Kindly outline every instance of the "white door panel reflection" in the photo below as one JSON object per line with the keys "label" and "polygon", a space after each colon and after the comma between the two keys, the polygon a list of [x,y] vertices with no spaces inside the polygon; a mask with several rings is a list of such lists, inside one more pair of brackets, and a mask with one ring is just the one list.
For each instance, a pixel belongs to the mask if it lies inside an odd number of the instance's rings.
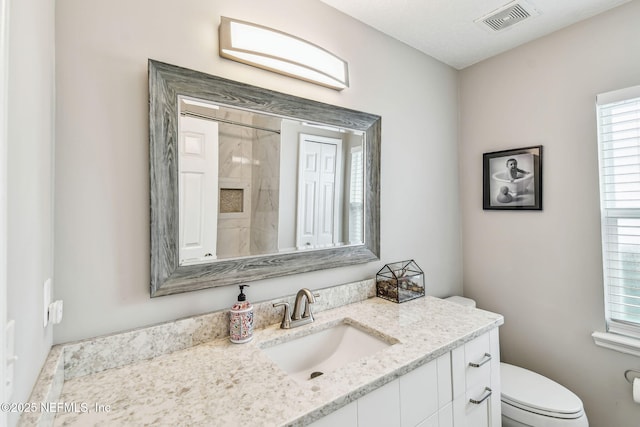
{"label": "white door panel reflection", "polygon": [[216,220],[218,208],[217,186],[218,174],[218,126],[216,122],[188,117],[180,117],[179,164],[179,199],[180,207],[179,230],[179,255],[181,264],[193,264],[212,261],[216,258],[216,251],[217,231]]}
{"label": "white door panel reflection", "polygon": [[342,140],[337,138],[331,138],[308,134],[300,134],[299,157],[300,155],[298,186],[299,190],[297,212],[298,221],[296,245],[298,249],[329,247],[339,244],[341,210],[340,191],[335,190],[340,187],[341,181],[338,171],[342,171]]}

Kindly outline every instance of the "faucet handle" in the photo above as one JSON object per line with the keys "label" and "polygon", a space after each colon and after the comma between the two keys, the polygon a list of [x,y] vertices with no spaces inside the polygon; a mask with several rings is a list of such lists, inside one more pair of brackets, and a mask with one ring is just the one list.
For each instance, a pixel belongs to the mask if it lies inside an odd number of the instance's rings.
{"label": "faucet handle", "polygon": [[288,302],[277,302],[279,303],[275,303],[274,302],[273,307],[285,306],[283,317],[280,328],[284,329],[288,329],[290,328],[291,320],[290,311]]}

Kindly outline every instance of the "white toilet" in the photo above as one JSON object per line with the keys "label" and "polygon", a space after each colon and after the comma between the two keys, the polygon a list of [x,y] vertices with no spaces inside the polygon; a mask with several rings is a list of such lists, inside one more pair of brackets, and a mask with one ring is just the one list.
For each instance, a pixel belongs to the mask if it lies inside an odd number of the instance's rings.
{"label": "white toilet", "polygon": [[521,427],[525,426],[542,427],[588,427],[588,421],[584,411],[582,402],[576,395],[566,388],[546,377],[531,371],[505,363],[501,363],[501,395],[502,427]]}
{"label": "white toilet", "polygon": [[[588,420],[583,408],[582,402],[576,395],[566,388],[550,379],[531,371],[505,363],[501,363],[501,397],[502,427],[589,427]],[[446,299],[462,305],[475,307],[475,301],[457,296]]]}

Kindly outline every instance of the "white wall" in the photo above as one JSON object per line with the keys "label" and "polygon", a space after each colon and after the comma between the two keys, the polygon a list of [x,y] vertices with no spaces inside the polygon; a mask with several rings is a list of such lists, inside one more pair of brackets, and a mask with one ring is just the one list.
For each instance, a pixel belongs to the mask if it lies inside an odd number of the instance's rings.
{"label": "white wall", "polygon": [[[248,291],[248,299],[256,301],[292,293],[301,287],[319,288],[372,277],[384,263],[412,258],[426,271],[427,293],[441,296],[461,292],[461,248],[457,168],[457,75],[456,71],[340,13],[318,1],[274,0],[269,1],[195,0],[57,0],[56,5],[56,67],[57,78],[55,248],[56,298],[65,300],[65,319],[55,330],[55,342],[80,339],[229,307],[237,296],[237,288],[227,287],[149,299],[149,215],[147,58],[154,59],[291,94],[382,115],[382,153],[381,262],[255,282]],[[221,15],[252,21],[288,32],[323,46],[349,61],[351,88],[338,92],[219,58],[217,51],[217,29]]]}
{"label": "white wall", "polygon": [[[11,0],[9,48],[7,182],[7,318],[16,320],[15,351],[19,358],[15,365],[15,379],[12,402],[27,402],[32,388],[52,342],[51,327],[43,329],[43,284],[47,278],[53,277],[53,205],[54,91],[54,5],[52,1],[34,0]],[[9,425],[14,425],[19,414],[11,413],[8,418]]]}
{"label": "white wall", "polygon": [[[595,94],[640,83],[640,1],[633,2],[463,70],[460,74],[460,174],[464,254],[464,292],[482,307],[505,315],[505,324],[501,329],[502,356],[507,361],[533,369],[569,387],[583,399],[592,426],[632,427],[638,425],[640,406],[631,402],[631,388],[622,375],[626,369],[640,367],[637,358],[594,346],[591,331],[604,329],[595,109]],[[544,210],[540,212],[482,211],[482,153],[537,144],[544,145],[543,172]]]}
{"label": "white wall", "polygon": [[[8,175],[7,171],[8,137],[7,129],[8,107],[8,70],[9,56],[8,35],[9,15],[8,8],[10,3],[6,0],[0,0],[0,331],[5,331],[7,319],[7,275],[6,271],[7,265],[7,194],[8,186],[7,181]],[[0,401],[5,402],[9,400],[9,391],[6,385],[7,363],[0,363]],[[4,333],[0,333],[0,361],[8,360],[6,338]],[[7,426],[7,412],[0,412],[0,426]]]}

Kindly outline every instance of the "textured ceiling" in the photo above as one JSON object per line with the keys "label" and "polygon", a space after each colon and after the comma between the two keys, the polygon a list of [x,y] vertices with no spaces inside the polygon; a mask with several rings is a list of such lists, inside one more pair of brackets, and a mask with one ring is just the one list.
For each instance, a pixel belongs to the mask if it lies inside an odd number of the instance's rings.
{"label": "textured ceiling", "polygon": [[515,3],[508,0],[320,0],[325,3],[457,69],[461,69],[527,42],[630,1],[631,0],[527,0],[517,1],[526,7],[534,9],[539,13],[498,32],[490,32],[487,26],[478,25],[475,21],[508,4]]}

